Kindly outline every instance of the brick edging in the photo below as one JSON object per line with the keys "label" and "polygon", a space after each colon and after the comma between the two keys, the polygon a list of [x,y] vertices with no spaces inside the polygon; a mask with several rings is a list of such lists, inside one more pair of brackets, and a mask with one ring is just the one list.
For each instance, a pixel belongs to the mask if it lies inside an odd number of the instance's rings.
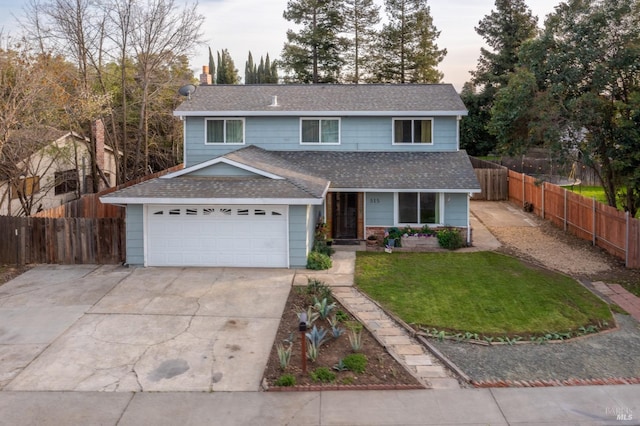
{"label": "brick edging", "polygon": [[617,377],[615,378],[603,378],[585,379],[573,378],[562,380],[486,380],[480,381],[472,380],[470,383],[477,388],[506,388],[555,387],[578,386],[609,385],[617,385],[640,384],[640,377],[628,378]]}
{"label": "brick edging", "polygon": [[424,386],[416,384],[371,384],[367,385],[308,385],[284,386],[270,386],[262,389],[267,392],[293,392],[316,391],[335,391],[358,390],[422,390],[426,389]]}

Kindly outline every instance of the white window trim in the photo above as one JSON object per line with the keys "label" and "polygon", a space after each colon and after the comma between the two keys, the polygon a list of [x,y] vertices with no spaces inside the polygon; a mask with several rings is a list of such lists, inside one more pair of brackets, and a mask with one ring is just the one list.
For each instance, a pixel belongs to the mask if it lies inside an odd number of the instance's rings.
{"label": "white window trim", "polygon": [[[402,227],[406,225],[415,226],[421,226],[425,225],[434,226],[444,226],[443,218],[444,218],[444,192],[437,192],[438,198],[438,217],[440,221],[439,223],[409,223],[399,222],[399,193],[395,191],[394,196],[394,219],[396,227]],[[431,191],[407,191],[405,192],[419,193],[428,193]],[[419,208],[419,203],[420,197],[418,197],[418,205],[415,207]]]}
{"label": "white window trim", "polygon": [[[204,141],[205,145],[245,145],[246,141],[246,125],[245,118],[241,117],[205,117],[204,132]],[[224,132],[225,142],[207,142],[207,133],[208,121],[214,121],[224,121]],[[226,142],[226,129],[227,121],[242,121],[242,142]]]}
{"label": "white window trim", "polygon": [[[299,137],[300,145],[311,145],[315,146],[322,145],[341,145],[341,121],[340,117],[301,117],[299,125]],[[302,125],[303,121],[316,121],[316,120],[321,122],[323,120],[327,121],[330,120],[334,120],[338,121],[338,142],[320,142],[322,141],[314,142],[302,142]],[[322,131],[320,130],[320,136]]]}
{"label": "white window trim", "polygon": [[[435,144],[435,120],[431,117],[393,117],[392,120],[392,126],[391,139],[392,145],[401,146],[431,146]],[[411,120],[412,122],[416,120],[425,121],[431,121],[431,134],[432,140],[430,143],[414,142],[395,142],[395,122],[400,120],[404,121]],[[412,140],[415,140],[413,133],[414,129],[413,122],[411,127],[412,131]]]}

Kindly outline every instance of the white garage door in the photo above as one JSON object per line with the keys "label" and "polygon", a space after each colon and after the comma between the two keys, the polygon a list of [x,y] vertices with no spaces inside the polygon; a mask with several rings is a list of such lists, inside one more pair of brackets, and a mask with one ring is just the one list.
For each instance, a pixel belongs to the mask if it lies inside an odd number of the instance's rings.
{"label": "white garage door", "polygon": [[214,205],[210,206],[149,206],[147,212],[147,266],[222,266],[245,267],[288,267],[288,249],[287,206],[225,206]]}

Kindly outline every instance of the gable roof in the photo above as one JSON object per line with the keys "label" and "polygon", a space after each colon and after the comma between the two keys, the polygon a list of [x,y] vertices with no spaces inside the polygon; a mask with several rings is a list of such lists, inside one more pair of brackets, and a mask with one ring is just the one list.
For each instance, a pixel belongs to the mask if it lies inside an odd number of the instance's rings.
{"label": "gable roof", "polygon": [[[219,157],[268,173],[249,176],[226,177],[216,176],[190,176],[188,172],[201,169],[198,165],[103,196],[101,200],[106,203],[139,204],[148,203],[161,204],[321,204],[328,190],[343,191],[380,191],[384,192],[409,191],[430,191],[462,193],[480,192],[480,187],[466,152],[368,152],[270,151],[250,145]],[[210,161],[202,164],[216,164]]]}
{"label": "gable roof", "polygon": [[326,151],[319,152],[307,151],[280,151],[276,154],[291,163],[296,164],[314,174],[322,176],[331,181],[331,189],[336,190],[418,191],[480,192],[480,186],[465,150],[449,152],[360,152]]}
{"label": "gable roof", "polygon": [[336,85],[313,84],[299,85],[272,85],[200,85],[173,113],[177,116],[238,116],[317,115],[323,116],[340,115],[466,115],[467,111],[460,97],[451,84],[380,84]]}
{"label": "gable roof", "polygon": [[[102,202],[113,203],[206,204],[321,204],[329,187],[329,180],[306,172],[296,165],[291,163],[272,152],[250,145],[204,163],[163,176],[101,197]],[[237,165],[246,170],[256,171],[252,176],[190,176],[188,173],[221,163]]]}

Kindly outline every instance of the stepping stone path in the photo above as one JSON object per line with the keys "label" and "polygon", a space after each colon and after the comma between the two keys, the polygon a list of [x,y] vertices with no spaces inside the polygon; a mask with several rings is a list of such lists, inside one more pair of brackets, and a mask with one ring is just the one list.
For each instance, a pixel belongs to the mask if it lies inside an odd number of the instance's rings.
{"label": "stepping stone path", "polygon": [[373,302],[355,288],[346,286],[332,286],[333,296],[359,320],[374,336],[380,343],[386,347],[390,354],[421,382],[426,388],[437,389],[460,389],[459,381],[451,376],[447,369],[416,340],[410,334],[406,329],[398,324]]}

